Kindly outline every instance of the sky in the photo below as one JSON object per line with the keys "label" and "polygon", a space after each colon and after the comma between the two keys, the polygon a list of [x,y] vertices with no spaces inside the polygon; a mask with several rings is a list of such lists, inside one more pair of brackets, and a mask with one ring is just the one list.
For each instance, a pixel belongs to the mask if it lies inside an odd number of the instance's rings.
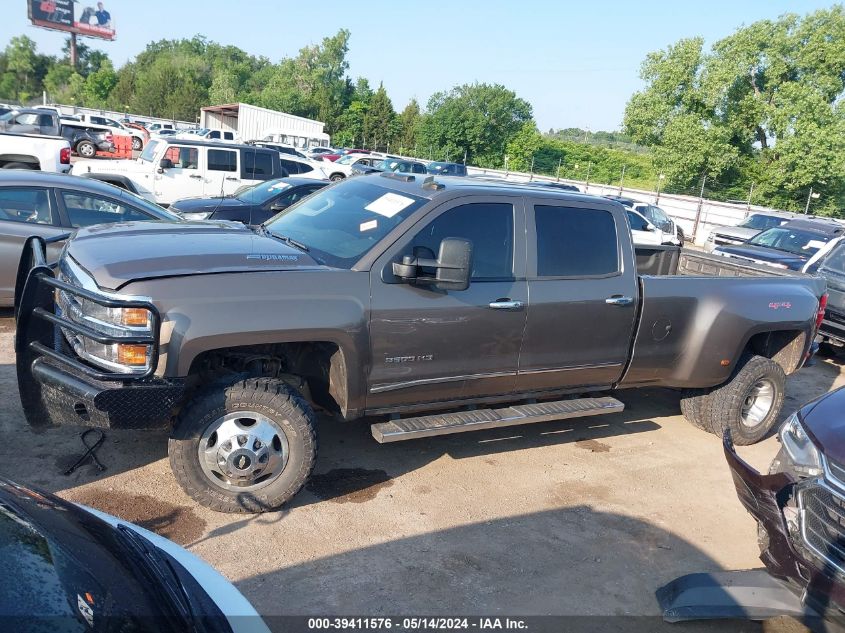
{"label": "sky", "polygon": [[[414,97],[424,106],[433,93],[464,83],[481,82],[502,84],[533,105],[535,119],[543,132],[550,128],[581,127],[594,131],[620,129],[626,104],[632,93],[642,87],[638,68],[648,52],[661,49],[684,37],[703,36],[708,46],[743,25],[789,12],[804,14],[833,4],[806,0],[724,0],[659,2],[614,0],[517,0],[385,1],[295,0],[104,0],[105,8],[111,13],[118,36],[114,42],[86,39],[86,43],[107,52],[117,67],[131,59],[153,40],[187,38],[200,34],[218,43],[235,45],[252,54],[266,56],[274,62],[345,28],[350,30],[349,75],[366,77],[374,87],[382,81],[398,112]],[[27,0],[3,0],[4,18],[0,24],[0,47],[16,35],[25,34],[36,41],[40,53],[59,54],[65,35],[33,27],[27,22]],[[81,0],[82,7],[96,2]]]}

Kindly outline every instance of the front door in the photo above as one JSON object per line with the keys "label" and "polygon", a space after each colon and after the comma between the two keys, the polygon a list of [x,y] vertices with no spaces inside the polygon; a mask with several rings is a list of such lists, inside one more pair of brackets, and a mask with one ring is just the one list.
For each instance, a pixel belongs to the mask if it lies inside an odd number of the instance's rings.
{"label": "front door", "polygon": [[163,158],[170,159],[172,167],[155,172],[155,201],[164,204],[169,204],[179,199],[189,197],[198,197],[204,195],[204,180],[200,166],[200,154],[198,146],[184,146],[175,144],[168,147]]}
{"label": "front door", "polygon": [[[490,200],[478,199],[462,204],[460,199],[448,202],[431,212],[385,253],[372,268],[372,294],[370,331],[372,356],[368,380],[367,408],[371,410],[428,402],[457,400],[510,393],[514,390],[528,298],[525,271],[524,213],[521,198],[505,199],[498,197]],[[401,283],[392,274],[391,263],[413,253],[422,258],[436,258],[442,240],[448,237],[468,239],[473,245],[473,264],[470,285],[465,291],[444,290]]]}
{"label": "front door", "polygon": [[531,298],[519,367],[518,389],[522,391],[549,390],[582,386],[610,385],[620,378],[627,358],[635,319],[638,281],[636,271],[622,265],[621,248],[630,249],[630,237],[617,234],[617,229],[627,231],[621,210],[616,217],[603,203],[573,202],[545,199],[527,203],[529,244],[536,240],[536,257],[529,261],[529,293]]}

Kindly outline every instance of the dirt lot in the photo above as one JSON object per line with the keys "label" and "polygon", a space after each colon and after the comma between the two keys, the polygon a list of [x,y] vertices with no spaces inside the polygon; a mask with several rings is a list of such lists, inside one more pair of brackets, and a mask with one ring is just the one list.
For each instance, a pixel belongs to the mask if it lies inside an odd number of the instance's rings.
{"label": "dirt lot", "polygon": [[[57,428],[36,435],[25,425],[18,400],[12,347],[13,323],[6,313],[0,321],[0,389],[4,405],[0,413],[2,474],[134,521],[187,546],[233,581],[263,615],[379,615],[472,614],[657,615],[654,589],[677,576],[688,572],[759,567],[754,524],[737,501],[718,439],[695,429],[680,417],[677,394],[664,389],[621,393],[627,411],[619,415],[549,423],[381,446],[371,439],[367,423],[345,424],[323,419],[316,476],[288,509],[259,516],[226,516],[196,506],[178,487],[168,471],[165,434],[109,431],[99,456],[108,469],[101,474],[88,464],[67,478],[61,472],[83,452],[77,429]],[[844,366],[827,358],[789,379],[787,411],[845,382]],[[663,625],[651,618],[642,631],[759,631],[761,625],[738,622],[707,626]],[[740,451],[754,466],[765,467],[778,449],[775,439]],[[780,621],[764,625],[767,631],[801,630],[793,622]],[[629,621],[620,619],[618,630],[630,630]]]}

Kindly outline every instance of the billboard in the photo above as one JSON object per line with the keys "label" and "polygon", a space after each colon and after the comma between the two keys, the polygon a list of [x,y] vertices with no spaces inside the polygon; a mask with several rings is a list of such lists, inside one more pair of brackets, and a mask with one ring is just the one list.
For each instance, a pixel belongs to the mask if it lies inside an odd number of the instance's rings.
{"label": "billboard", "polygon": [[28,0],[28,16],[33,25],[45,28],[73,33],[84,36],[110,40],[115,39],[115,30],[111,15],[102,2],[92,3],[88,0],[83,0],[84,6],[80,6],[79,0]]}

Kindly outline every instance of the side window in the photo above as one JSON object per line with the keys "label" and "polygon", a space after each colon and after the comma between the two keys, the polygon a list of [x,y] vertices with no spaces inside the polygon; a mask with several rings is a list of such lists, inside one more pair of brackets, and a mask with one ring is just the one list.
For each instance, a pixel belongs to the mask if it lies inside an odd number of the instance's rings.
{"label": "side window", "polygon": [[541,277],[575,277],[609,275],[619,271],[617,235],[613,215],[609,211],[568,207],[538,205],[534,207],[537,239],[537,274]]}
{"label": "side window", "polygon": [[280,159],[282,166],[287,170],[289,174],[294,175],[300,173],[300,164],[292,160]]}
{"label": "side window", "polygon": [[52,115],[47,114],[43,114],[38,116],[39,121],[38,125],[41,127],[53,127],[54,123]]}
{"label": "side window", "polygon": [[43,189],[2,187],[0,191],[0,220],[10,221],[34,224],[55,224],[47,190]]}
{"label": "side window", "polygon": [[23,113],[25,114],[18,115],[15,120],[15,123],[21,125],[38,125],[38,115],[33,113]]}
{"label": "side window", "polygon": [[189,147],[171,146],[166,150],[165,157],[171,160],[175,168],[194,169],[198,169],[198,148],[194,147]]}
{"label": "side window", "polygon": [[424,247],[431,251],[421,257],[437,256],[441,241],[446,238],[451,237],[469,240],[473,247],[473,264],[472,279],[476,280],[512,278],[513,274],[513,208],[512,204],[494,203],[477,203],[463,205],[449,210],[439,216],[416,235],[412,243],[413,248]]}
{"label": "side window", "polygon": [[627,214],[631,228],[632,230],[641,231],[646,231],[648,226],[644,218],[637,214],[631,211],[627,211]]}
{"label": "side window", "polygon": [[212,171],[237,172],[237,152],[235,151],[208,149],[208,170]]}
{"label": "side window", "polygon": [[60,191],[72,227],[81,227],[104,223],[143,220],[152,220],[156,219],[134,207],[126,205],[115,199],[74,191]]}
{"label": "side window", "polygon": [[223,137],[226,140],[234,140],[234,134],[231,132],[224,132]]}
{"label": "side window", "polygon": [[[261,180],[265,180],[273,177],[273,163],[271,151],[266,151],[244,150],[242,154],[242,177],[248,179]],[[295,173],[290,170],[289,173]]]}
{"label": "side window", "polygon": [[222,137],[220,137],[220,132],[216,130],[209,132],[208,138],[218,140]]}
{"label": "side window", "polygon": [[823,259],[819,268],[821,272],[833,272],[841,275],[845,275],[845,241],[842,241]]}

